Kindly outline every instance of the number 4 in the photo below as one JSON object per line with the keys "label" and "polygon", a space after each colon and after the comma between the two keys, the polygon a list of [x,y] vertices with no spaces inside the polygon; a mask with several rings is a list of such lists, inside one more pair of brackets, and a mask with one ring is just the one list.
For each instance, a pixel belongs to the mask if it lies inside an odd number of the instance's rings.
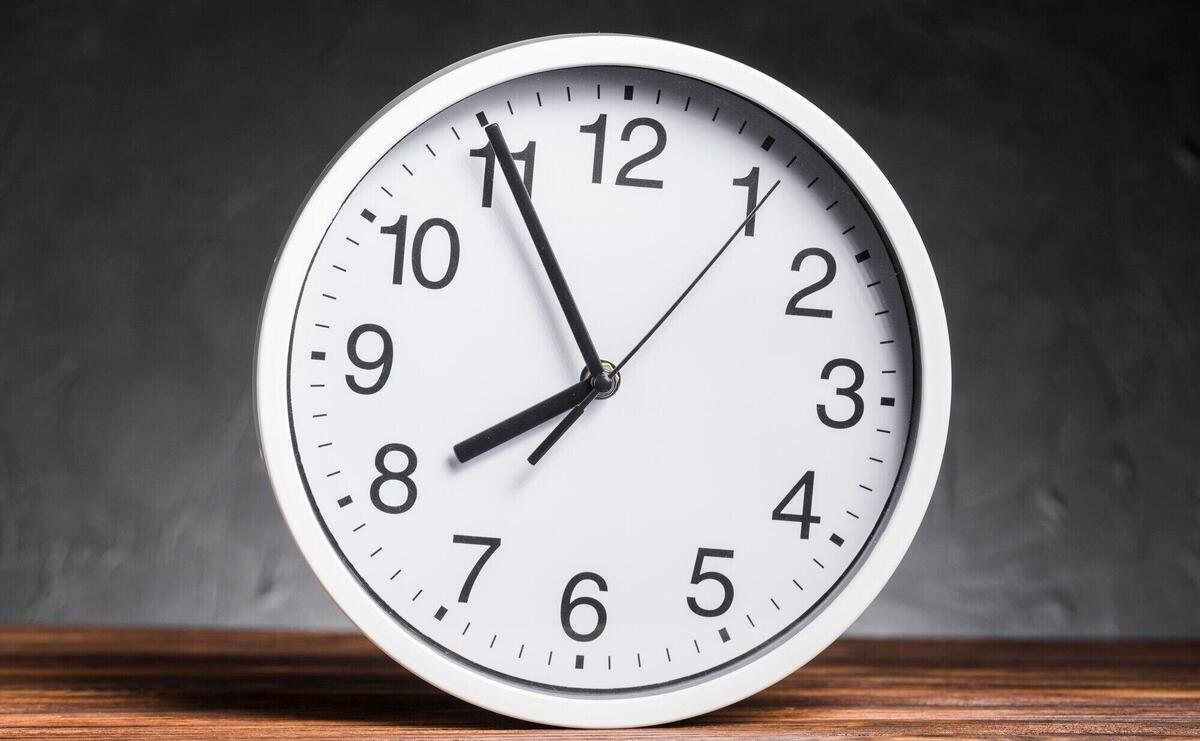
{"label": "number 4", "polygon": [[[814,471],[807,471],[774,509],[772,515],[772,520],[797,522],[801,523],[801,539],[808,539],[810,525],[820,523],[821,518],[812,514],[812,504],[814,480]],[[803,505],[801,514],[788,514],[783,511],[800,490],[804,492],[802,500]]]}

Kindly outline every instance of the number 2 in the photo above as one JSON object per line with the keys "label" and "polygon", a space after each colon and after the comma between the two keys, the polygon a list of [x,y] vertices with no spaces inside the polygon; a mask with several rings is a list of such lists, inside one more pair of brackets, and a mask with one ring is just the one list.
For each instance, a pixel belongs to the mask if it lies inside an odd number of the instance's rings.
{"label": "number 2", "polygon": [[825,273],[815,282],[795,293],[790,300],[785,310],[785,315],[804,316],[819,318],[831,318],[833,314],[832,310],[807,308],[799,306],[800,300],[809,295],[831,284],[836,273],[836,264],[831,254],[825,250],[818,248],[809,248],[800,251],[794,258],[791,267],[791,271],[799,271],[804,260],[809,257],[816,257],[821,259],[825,266]]}

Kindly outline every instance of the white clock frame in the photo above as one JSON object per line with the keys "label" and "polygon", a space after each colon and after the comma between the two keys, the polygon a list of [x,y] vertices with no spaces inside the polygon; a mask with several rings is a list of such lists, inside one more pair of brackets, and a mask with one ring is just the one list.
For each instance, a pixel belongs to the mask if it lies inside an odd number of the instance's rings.
{"label": "white clock frame", "polygon": [[[951,392],[949,337],[940,292],[924,245],[900,198],[871,159],[836,123],[796,92],[764,74],[726,57],[676,43],[636,36],[593,34],[547,37],[501,47],[470,58],[426,78],[390,102],[353,136],[326,168],[295,217],[277,257],[260,317],[255,374],[256,409],[261,451],[285,521],[318,579],[348,617],[380,648],[411,671],[445,691],[484,708],[533,722],[581,728],[627,727],[660,724],[698,715],[743,699],[775,683],[812,659],[844,632],[878,594],[909,547],[926,510],[939,471],[948,426]],[[863,198],[890,243],[906,285],[914,337],[916,392],[909,454],[890,513],[846,581],[807,622],[779,644],[718,675],[688,685],[640,695],[566,694],[515,685],[451,659],[399,624],[369,594],[330,542],[309,502],[292,449],[286,382],[293,317],[308,266],[348,193],[395,143],[440,111],[473,94],[509,80],[556,69],[586,66],[642,67],[694,78],[730,91],[766,109],[802,133],[838,167]]]}

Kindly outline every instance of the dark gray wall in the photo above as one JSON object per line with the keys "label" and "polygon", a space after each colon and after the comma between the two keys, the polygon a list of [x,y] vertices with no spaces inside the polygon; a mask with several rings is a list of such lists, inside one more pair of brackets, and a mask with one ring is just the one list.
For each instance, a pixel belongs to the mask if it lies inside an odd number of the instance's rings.
{"label": "dark gray wall", "polygon": [[924,235],[944,291],[954,350],[956,388],[950,441],[938,491],[912,552],[856,630],[875,634],[1200,635],[1200,328],[1200,12],[1195,4],[984,5],[973,3],[621,4],[453,3],[387,4],[36,4],[4,3],[0,13],[0,621],[345,625],[310,574],[282,524],[256,450],[249,383],[256,317],[271,261],[290,218],[324,163],[361,124],[400,91],[446,64],[501,43],[553,33],[604,30],[649,34],[698,45],[747,62],[788,83],[838,120],[874,157],[905,200]]}

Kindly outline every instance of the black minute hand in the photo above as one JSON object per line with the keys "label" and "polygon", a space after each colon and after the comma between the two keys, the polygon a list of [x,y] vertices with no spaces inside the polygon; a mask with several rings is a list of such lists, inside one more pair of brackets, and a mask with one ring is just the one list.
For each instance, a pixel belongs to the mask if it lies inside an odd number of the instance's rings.
{"label": "black minute hand", "polygon": [[515,162],[498,124],[485,124],[484,129],[506,180],[523,218],[562,310],[592,378],[604,377],[604,370],[599,356],[582,318],[519,172]]}
{"label": "black minute hand", "polygon": [[[634,355],[639,351],[690,293],[742,231],[780,184],[777,180],[694,279],[649,330],[615,367],[611,375],[614,375],[623,368]],[[579,418],[587,407],[597,396],[595,389],[567,414],[527,459],[530,464],[534,466]]]}

